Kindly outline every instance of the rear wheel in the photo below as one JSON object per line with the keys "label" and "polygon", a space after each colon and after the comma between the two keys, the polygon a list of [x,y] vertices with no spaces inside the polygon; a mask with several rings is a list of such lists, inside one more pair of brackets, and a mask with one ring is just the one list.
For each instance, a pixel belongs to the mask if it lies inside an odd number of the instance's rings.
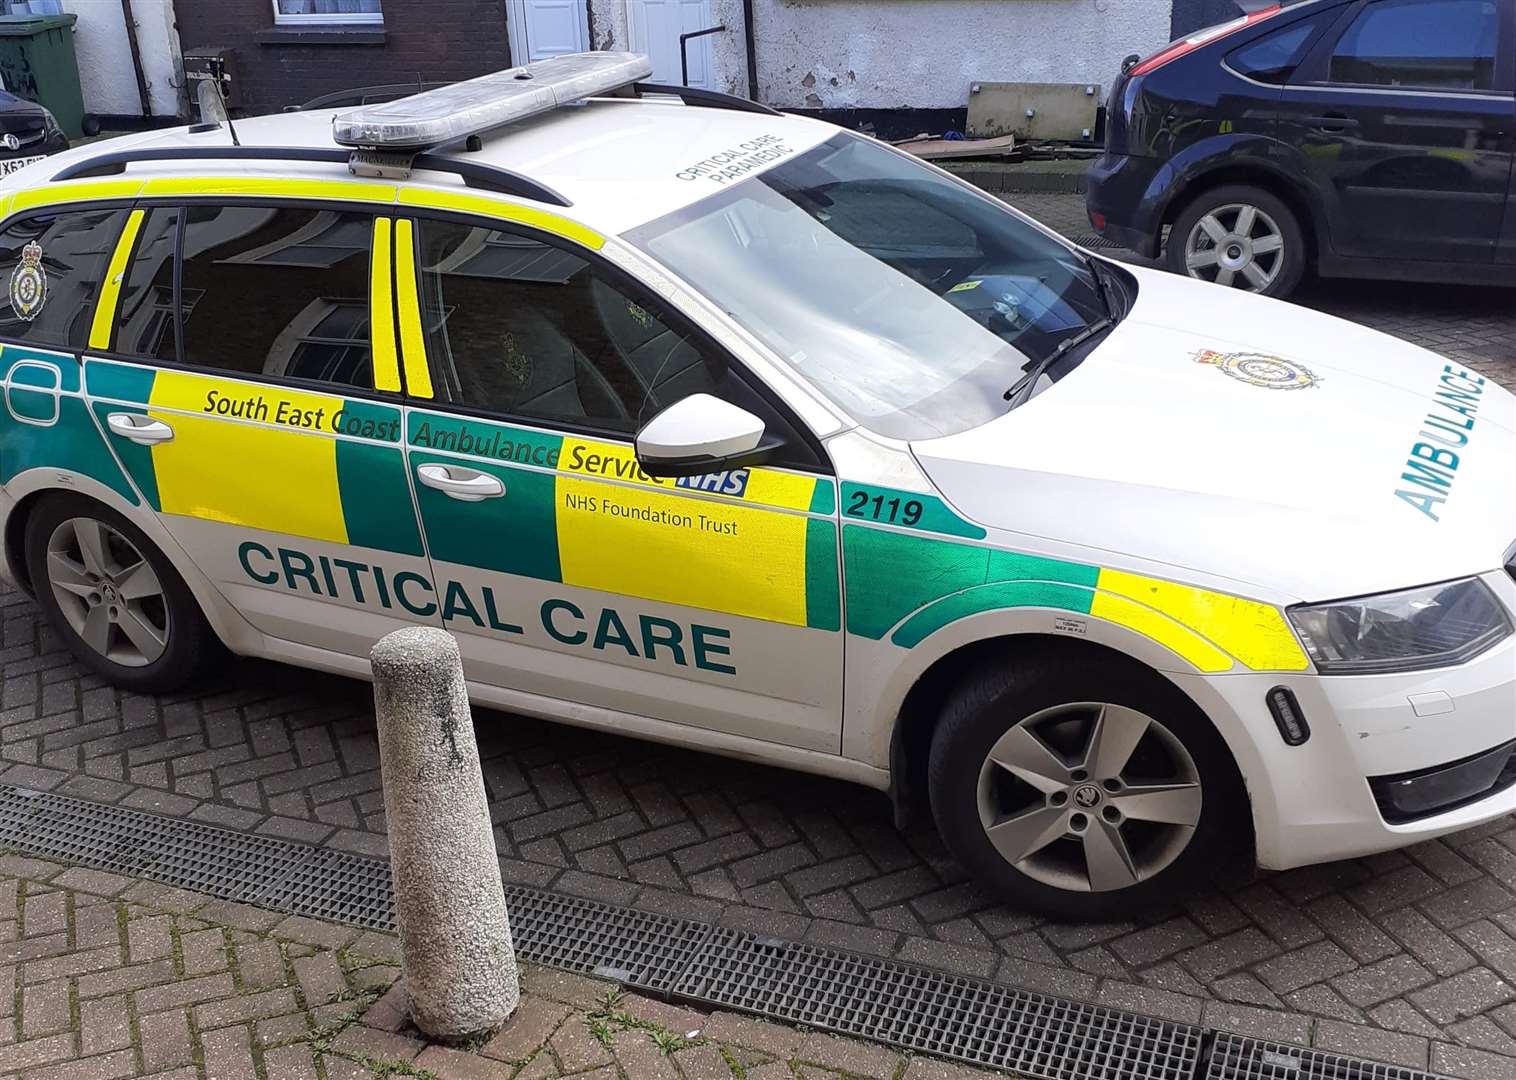
{"label": "rear wheel", "polygon": [[192,594],[167,559],[138,528],[120,514],[81,496],[51,495],[37,506],[28,520],[25,537],[27,565],[37,600],[50,622],[81,661],[115,685],[146,692],[166,692],[180,688],[199,675],[216,652],[216,641]]}
{"label": "rear wheel", "polygon": [[982,672],[950,699],[934,737],[928,771],[932,809],[946,844],[966,866],[1015,904],[1064,918],[1108,918],[1166,899],[1204,877],[1221,851],[1224,825],[1236,808],[1236,774],[1228,752],[1207,719],[1171,685],[1134,664],[1095,661],[1054,653]]}
{"label": "rear wheel", "polygon": [[1306,268],[1306,245],[1300,223],[1288,205],[1266,190],[1249,185],[1227,185],[1203,193],[1182,210],[1170,231],[1166,254],[1167,266],[1174,272],[1205,281],[1273,297],[1286,297],[1298,286]]}

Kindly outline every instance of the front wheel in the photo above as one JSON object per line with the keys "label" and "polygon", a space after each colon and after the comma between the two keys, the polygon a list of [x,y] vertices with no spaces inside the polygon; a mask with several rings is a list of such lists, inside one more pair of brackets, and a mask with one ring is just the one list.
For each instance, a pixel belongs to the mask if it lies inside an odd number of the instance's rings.
{"label": "front wheel", "polygon": [[167,559],[135,525],[113,510],[79,495],[48,495],[28,517],[25,535],[25,554],[31,582],[38,602],[51,624],[83,663],[118,687],[145,692],[168,692],[181,688],[200,674],[217,652],[217,643],[191,592]]}
{"label": "front wheel", "polygon": [[1205,876],[1223,850],[1226,823],[1233,820],[1238,786],[1231,758],[1210,722],[1176,688],[1134,664],[1049,653],[981,672],[948,701],[929,754],[929,789],[934,816],[947,846],[972,872],[1015,904],[1060,918],[1107,919],[1168,899]]}
{"label": "front wheel", "polygon": [[1166,259],[1169,270],[1201,280],[1277,298],[1288,296],[1299,285],[1306,268],[1306,245],[1300,222],[1287,204],[1266,190],[1249,185],[1228,185],[1204,192],[1181,211],[1174,223],[1167,242]]}

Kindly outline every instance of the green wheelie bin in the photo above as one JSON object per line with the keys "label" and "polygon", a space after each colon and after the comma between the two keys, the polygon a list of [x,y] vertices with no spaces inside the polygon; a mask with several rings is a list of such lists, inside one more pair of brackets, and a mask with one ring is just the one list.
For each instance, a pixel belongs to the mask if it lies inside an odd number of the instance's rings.
{"label": "green wheelie bin", "polygon": [[15,14],[0,16],[0,73],[6,90],[19,97],[39,103],[51,111],[64,132],[72,139],[82,136],[84,110],[73,38],[76,14],[48,15]]}

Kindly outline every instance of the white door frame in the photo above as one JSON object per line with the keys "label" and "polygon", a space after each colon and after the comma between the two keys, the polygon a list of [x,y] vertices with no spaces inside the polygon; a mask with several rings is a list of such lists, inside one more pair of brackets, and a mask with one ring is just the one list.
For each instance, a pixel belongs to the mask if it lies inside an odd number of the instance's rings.
{"label": "white door frame", "polygon": [[[507,32],[513,66],[520,66],[530,61],[529,36],[527,32],[527,0],[506,0]],[[578,0],[578,16],[576,23],[580,51],[590,51],[587,0]]]}
{"label": "white door frame", "polygon": [[[636,0],[625,0],[625,5],[630,46],[634,51],[641,45],[642,51],[650,52],[646,36],[648,28],[643,24],[641,3]],[[694,86],[715,89],[716,83],[713,66],[712,35],[689,40],[687,52],[690,57],[703,56],[704,64],[699,68],[705,72],[705,83],[695,82]],[[714,3],[710,0],[704,0],[708,18],[706,25],[714,25]],[[667,80],[672,84],[677,84],[678,78],[676,73]],[[677,37],[674,44],[677,51]]]}

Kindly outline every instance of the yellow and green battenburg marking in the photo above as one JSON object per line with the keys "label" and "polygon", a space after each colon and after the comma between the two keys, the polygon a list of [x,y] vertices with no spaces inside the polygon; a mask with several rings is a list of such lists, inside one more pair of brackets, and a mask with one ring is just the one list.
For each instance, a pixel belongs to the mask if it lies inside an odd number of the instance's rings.
{"label": "yellow and green battenburg marking", "polygon": [[952,622],[984,612],[1021,607],[1061,610],[1121,625],[1162,644],[1203,672],[1227,672],[1236,662],[1255,670],[1306,670],[1308,660],[1276,607],[1237,597],[1109,569],[847,523],[843,529],[843,553],[848,596],[848,632],[910,649]]}

